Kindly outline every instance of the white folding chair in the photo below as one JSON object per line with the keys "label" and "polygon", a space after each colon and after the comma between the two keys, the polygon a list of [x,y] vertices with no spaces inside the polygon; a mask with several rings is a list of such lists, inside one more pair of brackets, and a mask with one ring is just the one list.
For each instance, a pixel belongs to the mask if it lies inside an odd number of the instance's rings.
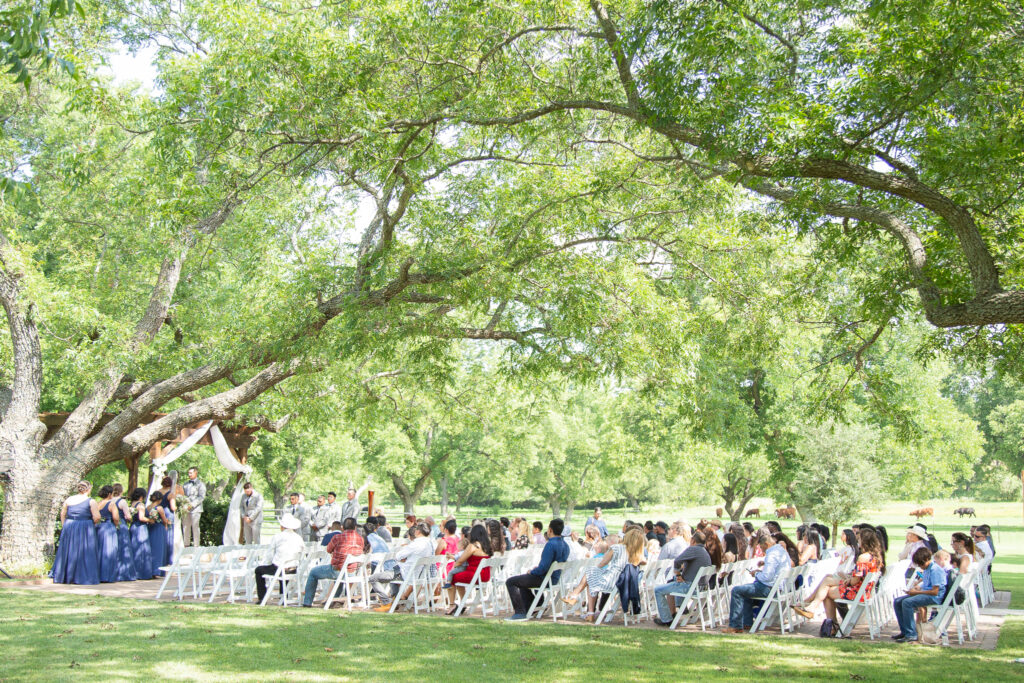
{"label": "white folding chair", "polygon": [[870,572],[862,580],[855,596],[852,600],[844,599],[835,600],[836,604],[843,604],[848,606],[847,613],[839,625],[838,637],[848,637],[852,632],[863,615],[867,614],[869,622],[869,636],[872,641],[880,634],[881,625],[877,623],[877,611],[872,608],[872,603],[878,599],[879,592],[877,586],[880,572]]}
{"label": "white folding chair", "polygon": [[541,619],[547,610],[551,609],[553,621],[557,621],[559,615],[559,605],[555,604],[558,600],[558,585],[553,578],[557,572],[561,580],[561,572],[566,566],[567,562],[552,562],[540,586],[536,589],[534,598],[527,612],[527,619],[534,618]]}
{"label": "white folding chair", "polygon": [[346,600],[346,608],[351,611],[354,597],[353,588],[359,588],[359,605],[364,609],[369,608],[369,589],[368,576],[366,572],[367,555],[351,555],[346,557],[344,564],[337,577],[330,585],[329,591],[324,602],[324,610],[329,609],[334,600],[342,598],[342,591]]}
{"label": "white folding chair", "polygon": [[[707,600],[709,596],[708,581],[718,570],[712,565],[699,568],[685,594],[673,596],[676,607],[675,616],[670,624],[670,631],[685,626],[696,617],[700,618],[702,631],[707,629],[708,625],[706,605],[701,602]],[[695,609],[690,608],[692,602]]]}
{"label": "white folding chair", "polygon": [[298,579],[301,572],[301,565],[308,562],[309,557],[303,558],[301,553],[294,557],[285,559],[277,568],[274,574],[267,579],[267,589],[260,603],[261,607],[266,605],[276,585],[280,591],[280,603],[283,607],[288,605],[288,594],[291,587],[296,586],[296,602],[300,603],[301,599],[298,594]]}
{"label": "white folding chair", "polygon": [[394,613],[402,604],[411,604],[414,613],[418,614],[421,607],[420,600],[421,592],[423,596],[423,609],[431,612],[434,608],[433,583],[431,579],[431,570],[436,570],[437,555],[418,558],[412,568],[408,569],[401,582],[391,582],[399,584],[398,595],[390,606],[389,613]]}
{"label": "white folding chair", "polygon": [[164,573],[164,579],[155,598],[159,600],[173,575],[176,579],[176,587],[174,596],[182,601],[186,582],[183,577],[192,575],[193,571],[192,567],[198,558],[198,547],[190,546],[182,549],[172,564],[159,567]]}
{"label": "white folding chair", "polygon": [[790,567],[779,572],[768,595],[764,599],[749,633],[754,633],[767,627],[774,618],[778,618],[781,632],[785,634],[787,630],[792,630],[793,624],[790,612],[793,583],[802,567]]}

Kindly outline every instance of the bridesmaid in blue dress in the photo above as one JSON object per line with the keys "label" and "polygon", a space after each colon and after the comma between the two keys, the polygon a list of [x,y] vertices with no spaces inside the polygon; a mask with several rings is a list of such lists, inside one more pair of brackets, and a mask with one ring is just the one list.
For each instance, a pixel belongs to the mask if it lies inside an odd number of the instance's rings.
{"label": "bridesmaid in blue dress", "polygon": [[133,560],[130,529],[129,525],[132,515],[127,503],[123,497],[123,487],[119,484],[113,484],[113,504],[119,515],[121,523],[117,525],[118,539],[118,562],[117,581],[136,581],[136,572]]}
{"label": "bridesmaid in blue dress", "polygon": [[153,566],[149,535],[149,528],[150,520],[146,513],[146,507],[145,502],[146,492],[144,488],[138,487],[131,493],[132,525],[130,530],[131,538],[131,550],[135,571],[136,578],[140,580],[151,579],[153,575]]}
{"label": "bridesmaid in blue dress", "polygon": [[167,538],[169,524],[161,504],[162,496],[159,491],[154,491],[150,496],[150,503],[147,509],[147,515],[150,520],[149,529],[149,539],[151,555],[153,577],[162,576],[159,568],[166,564]]}
{"label": "bridesmaid in blue dress", "polygon": [[99,494],[102,500],[99,505],[100,523],[96,528],[98,547],[99,571],[99,578],[101,582],[117,582],[119,550],[118,545],[118,534],[116,526],[120,521],[119,513],[113,503],[113,486],[105,485],[100,490]]}
{"label": "bridesmaid in blue dress", "polygon": [[63,503],[60,514],[62,528],[52,571],[53,583],[72,583],[86,585],[99,584],[97,542],[95,526],[100,520],[98,505],[89,495],[91,484],[82,480],[77,486],[78,493],[70,497]]}
{"label": "bridesmaid in blue dress", "polygon": [[167,547],[165,557],[165,565],[169,565],[173,564],[175,552],[175,517],[176,507],[174,483],[174,479],[170,476],[165,476],[161,481],[161,488],[157,490],[161,495],[161,506],[168,523],[166,539]]}

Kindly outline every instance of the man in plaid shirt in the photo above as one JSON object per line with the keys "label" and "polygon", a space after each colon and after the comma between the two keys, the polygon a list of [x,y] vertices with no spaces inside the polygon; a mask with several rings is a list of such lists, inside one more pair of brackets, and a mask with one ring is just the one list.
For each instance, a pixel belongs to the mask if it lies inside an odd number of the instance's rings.
{"label": "man in plaid shirt", "polygon": [[[350,517],[344,521],[342,532],[331,539],[326,548],[327,552],[331,553],[331,562],[327,565],[320,565],[311,569],[307,579],[303,603],[303,607],[311,607],[320,580],[335,580],[341,571],[347,556],[363,554],[364,546],[364,539],[356,530],[356,520]],[[351,570],[355,565],[351,565],[346,569]]]}

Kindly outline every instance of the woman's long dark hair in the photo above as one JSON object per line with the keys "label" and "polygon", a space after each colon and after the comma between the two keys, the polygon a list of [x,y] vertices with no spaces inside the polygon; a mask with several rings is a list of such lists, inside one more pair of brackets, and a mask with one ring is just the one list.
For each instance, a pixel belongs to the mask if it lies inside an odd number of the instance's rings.
{"label": "woman's long dark hair", "polygon": [[470,543],[477,544],[487,556],[493,555],[492,547],[489,532],[483,525],[476,525],[470,530],[469,539]]}
{"label": "woman's long dark hair", "polygon": [[799,565],[799,556],[796,549],[796,545],[787,535],[780,531],[772,534],[773,539],[778,543],[781,542],[785,544],[785,548],[794,566]]}
{"label": "woman's long dark hair", "polygon": [[885,569],[885,552],[883,549],[880,536],[874,529],[866,527],[861,529],[860,536],[860,553],[867,553],[873,556],[879,562],[880,572],[884,575]]}
{"label": "woman's long dark hair", "polygon": [[844,543],[852,548],[853,552],[854,561],[860,553],[857,535],[852,529],[847,528],[842,531],[841,535]]}
{"label": "woman's long dark hair", "polygon": [[717,569],[721,568],[723,553],[722,545],[715,532],[711,531],[706,536],[704,545],[711,558],[713,564]]}
{"label": "woman's long dark hair", "polygon": [[726,553],[732,553],[735,557],[739,559],[739,552],[737,538],[731,531],[724,534],[724,549]]}
{"label": "woman's long dark hair", "polygon": [[489,555],[505,551],[505,540],[502,526],[498,520],[494,519],[487,519],[484,524],[490,537],[490,544],[491,552],[488,552]]}
{"label": "woman's long dark hair", "polygon": [[744,531],[744,527],[738,523],[732,523],[729,528],[729,532],[733,534],[736,544],[736,554],[737,560],[745,560],[747,557],[747,543]]}

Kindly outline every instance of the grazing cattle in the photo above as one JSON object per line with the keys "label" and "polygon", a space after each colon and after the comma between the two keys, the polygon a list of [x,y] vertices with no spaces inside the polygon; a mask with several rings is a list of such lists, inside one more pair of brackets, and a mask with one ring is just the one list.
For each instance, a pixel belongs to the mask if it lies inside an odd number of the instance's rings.
{"label": "grazing cattle", "polygon": [[752,508],[747,510],[745,516],[747,518],[755,517],[756,518],[760,518],[760,512],[759,508]]}
{"label": "grazing cattle", "polygon": [[961,519],[965,516],[976,517],[975,509],[971,507],[961,507],[954,511],[954,515],[955,514],[959,515]]}
{"label": "grazing cattle", "polygon": [[914,510],[910,513],[910,516],[913,516],[919,519],[926,516],[933,516],[934,512],[933,508],[927,507]]}
{"label": "grazing cattle", "polygon": [[724,511],[722,507],[718,507],[717,509],[716,507],[716,517],[720,518],[724,516]]}
{"label": "grazing cattle", "polygon": [[777,518],[784,519],[795,519],[796,513],[796,508],[792,506],[789,506],[776,509],[776,514]]}

